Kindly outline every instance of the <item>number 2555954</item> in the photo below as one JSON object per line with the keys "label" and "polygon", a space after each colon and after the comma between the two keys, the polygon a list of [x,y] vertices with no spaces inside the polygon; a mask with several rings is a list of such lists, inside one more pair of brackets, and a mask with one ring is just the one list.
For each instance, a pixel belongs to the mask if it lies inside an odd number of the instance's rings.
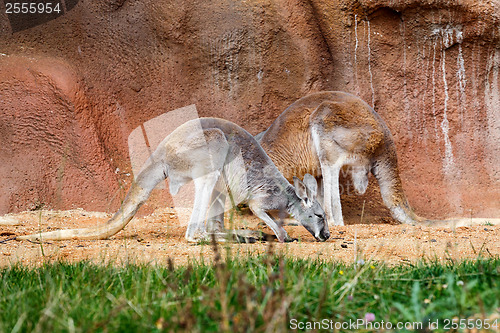
{"label": "number 2555954", "polygon": [[59,13],[62,11],[60,7],[60,3],[33,3],[26,2],[22,3],[5,3],[6,7],[6,14],[44,14]]}

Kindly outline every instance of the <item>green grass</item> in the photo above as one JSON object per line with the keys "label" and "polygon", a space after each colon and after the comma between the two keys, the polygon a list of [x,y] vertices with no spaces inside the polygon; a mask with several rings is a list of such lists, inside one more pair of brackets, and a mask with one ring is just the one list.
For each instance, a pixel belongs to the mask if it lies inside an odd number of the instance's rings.
{"label": "green grass", "polygon": [[[182,267],[162,267],[149,265],[103,266],[84,262],[74,263],[51,263],[38,268],[29,268],[19,265],[0,269],[0,332],[90,332],[94,331],[121,332],[189,331],[222,332],[288,331],[292,319],[295,324],[325,319],[341,323],[364,318],[367,313],[374,313],[376,322],[424,322],[440,320],[440,332],[445,320],[456,317],[465,319],[480,315],[486,317],[498,311],[500,299],[500,258],[470,260],[459,262],[421,262],[415,265],[388,266],[377,262],[349,265],[283,257],[268,253],[264,255],[221,261],[218,254],[214,265],[197,263]],[[353,331],[348,328],[339,331]]]}

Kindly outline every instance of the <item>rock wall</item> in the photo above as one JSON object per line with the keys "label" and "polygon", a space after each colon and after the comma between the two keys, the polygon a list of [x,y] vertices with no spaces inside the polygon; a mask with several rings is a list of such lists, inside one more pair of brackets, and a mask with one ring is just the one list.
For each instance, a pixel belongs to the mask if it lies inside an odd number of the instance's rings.
{"label": "rock wall", "polygon": [[[0,3],[0,214],[44,207],[58,209],[79,208],[112,211],[118,207],[132,180],[127,138],[135,128],[161,114],[194,103],[200,115],[227,118],[255,134],[265,129],[287,105],[310,92],[322,90],[344,90],[361,96],[386,120],[396,142],[404,187],[411,203],[420,215],[437,218],[456,216],[492,217],[500,215],[500,108],[499,79],[500,57],[499,2],[411,0],[401,1],[249,0],[187,1],[81,0],[66,15],[15,33]],[[354,218],[359,216],[363,202],[371,215],[388,218],[372,180],[370,191],[360,198],[349,195],[349,185],[344,183],[344,212]],[[172,202],[165,191],[157,191],[146,210]]]}
{"label": "rock wall", "polygon": [[[345,89],[356,92],[372,105],[388,123],[396,140],[404,184],[411,203],[424,215],[433,217],[458,215],[463,216],[475,215],[482,216],[498,215],[500,204],[500,99],[498,94],[500,57],[498,19],[500,2],[484,4],[472,1],[457,2],[449,1],[361,1],[358,7],[348,7],[343,16],[344,29],[328,44],[345,46],[335,52],[335,63],[343,64],[338,74],[345,79]],[[335,28],[327,17],[339,11],[317,2],[316,13],[330,13],[319,22],[324,32]]]}

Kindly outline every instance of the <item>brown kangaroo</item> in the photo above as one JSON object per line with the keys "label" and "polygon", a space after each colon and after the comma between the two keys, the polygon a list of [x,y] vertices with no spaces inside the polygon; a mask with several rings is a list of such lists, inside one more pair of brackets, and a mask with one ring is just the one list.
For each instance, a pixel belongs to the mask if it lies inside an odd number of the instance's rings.
{"label": "brown kangaroo", "polygon": [[300,178],[309,173],[322,180],[324,204],[327,220],[335,225],[343,225],[339,188],[339,176],[342,166],[350,166],[350,171],[356,191],[361,194],[365,192],[368,184],[368,172],[372,172],[378,182],[383,200],[394,218],[401,223],[412,224],[423,222],[422,218],[416,215],[411,208],[404,192],[399,174],[395,144],[387,126],[381,118],[369,105],[359,98],[348,93],[332,91],[314,93],[301,98],[289,106],[271,125],[267,130],[257,135],[256,139],[288,181],[295,176]]}

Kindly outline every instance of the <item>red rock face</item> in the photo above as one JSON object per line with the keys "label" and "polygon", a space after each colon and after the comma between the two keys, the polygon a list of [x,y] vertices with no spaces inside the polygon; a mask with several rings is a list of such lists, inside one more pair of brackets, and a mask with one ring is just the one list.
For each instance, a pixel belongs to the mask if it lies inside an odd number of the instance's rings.
{"label": "red rock face", "polygon": [[[141,124],[166,112],[194,103],[200,115],[226,118],[256,134],[263,130],[293,101],[311,92],[322,90],[341,90],[357,94],[376,109],[391,129],[397,146],[402,180],[409,201],[419,214],[431,218],[444,218],[454,216],[494,217],[500,215],[500,33],[498,29],[500,6],[498,1],[482,4],[472,1],[309,1],[185,1],[181,2],[137,1],[81,1],[72,10],[56,19],[35,27],[14,33],[2,8],[0,16],[0,208],[0,214],[45,206],[54,209],[81,208],[112,211],[118,207],[132,179],[127,140],[130,133]],[[372,179],[372,187],[365,196],[344,195],[344,213],[354,218],[360,214],[364,200],[373,216],[386,216]],[[158,191],[149,205],[149,209],[171,202],[166,191]]]}

